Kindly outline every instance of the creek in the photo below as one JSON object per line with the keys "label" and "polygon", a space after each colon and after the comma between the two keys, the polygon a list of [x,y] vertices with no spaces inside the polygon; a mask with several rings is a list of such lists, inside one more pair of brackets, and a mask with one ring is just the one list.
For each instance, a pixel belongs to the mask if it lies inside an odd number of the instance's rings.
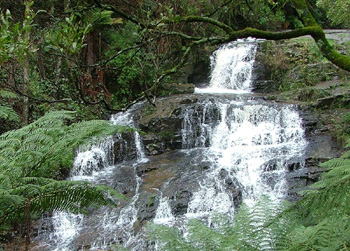
{"label": "creek", "polygon": [[[297,107],[293,105],[265,101],[252,93],[252,73],[258,41],[250,39],[224,45],[214,52],[211,58],[211,73],[210,82],[207,88],[196,89],[195,94],[176,97],[176,103],[168,116],[172,119],[170,133],[162,121],[153,118],[142,125],[142,110],[148,104],[140,102],[124,113],[113,115],[110,120],[115,124],[135,127],[139,126],[143,129],[151,128],[158,133],[156,140],[135,132],[131,135],[117,135],[108,138],[102,143],[92,146],[87,150],[78,150],[69,180],[87,180],[94,183],[109,185],[129,198],[117,208],[109,208],[91,209],[87,215],[76,215],[68,213],[56,213],[45,223],[50,226],[41,230],[36,239],[37,250],[108,250],[113,245],[121,245],[128,249],[138,251],[155,249],[155,244],[145,239],[145,226],[147,222],[152,222],[178,228],[185,233],[185,226],[189,219],[200,219],[209,226],[216,226],[212,223],[216,213],[221,213],[233,220],[236,211],[242,202],[252,208],[262,196],[268,197],[272,203],[279,203],[288,196],[288,181],[286,177],[292,166],[302,170],[305,163],[305,150],[308,144]],[[159,134],[166,139],[169,143],[159,142]],[[160,102],[167,103],[173,102],[168,98],[163,98]]]}

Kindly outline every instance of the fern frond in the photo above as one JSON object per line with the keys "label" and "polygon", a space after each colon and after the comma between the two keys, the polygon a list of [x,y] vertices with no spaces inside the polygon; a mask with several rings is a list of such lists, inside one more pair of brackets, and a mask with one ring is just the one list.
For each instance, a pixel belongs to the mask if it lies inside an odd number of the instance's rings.
{"label": "fern frond", "polygon": [[147,228],[147,235],[149,239],[158,240],[159,250],[170,251],[176,251],[180,250],[187,251],[196,251],[196,250],[200,251],[201,250],[197,248],[192,245],[184,239],[184,238],[177,229],[168,227],[163,225],[158,225],[151,223],[149,223],[146,228]]}
{"label": "fern frond", "polygon": [[350,166],[350,159],[344,158],[340,157],[342,158],[337,158],[333,159],[321,164],[321,167],[329,168],[333,168],[341,166]]}
{"label": "fern frond", "polygon": [[24,204],[25,199],[23,196],[11,194],[8,191],[0,190],[0,219],[6,216],[6,212],[11,208],[17,208]]}
{"label": "fern frond", "polygon": [[19,117],[15,111],[11,108],[6,106],[0,105],[0,118],[7,120],[12,121],[18,122],[20,120]]}
{"label": "fern frond", "polygon": [[31,184],[42,185],[47,185],[53,182],[57,182],[53,179],[46,178],[40,177],[24,177],[20,179],[20,183],[23,184]]}
{"label": "fern frond", "polygon": [[[2,198],[7,201],[7,206],[0,209],[0,222],[13,222],[23,218],[25,214],[25,209],[29,204],[29,211],[32,216],[36,214],[40,215],[46,212],[59,211],[70,211],[76,213],[81,213],[90,206],[117,206],[117,202],[114,200],[122,198],[119,195],[117,198],[110,196],[117,192],[111,193],[111,188],[103,186],[94,186],[86,182],[58,181],[53,181],[43,186],[31,184],[22,185],[12,190],[11,193],[4,196],[0,196],[0,201]],[[10,203],[9,198],[21,198],[21,200],[16,200],[15,203]],[[50,180],[35,180],[37,181],[46,183]]]}
{"label": "fern frond", "polygon": [[300,225],[287,234],[282,238],[281,238],[276,246],[278,250],[294,251],[305,250],[305,251],[314,250],[330,251],[335,250],[349,250],[344,248],[344,244],[350,244],[350,238],[349,234],[350,230],[349,219],[348,217],[331,217],[323,220],[318,224],[314,226],[305,227]]}
{"label": "fern frond", "polygon": [[0,97],[6,99],[12,98],[16,98],[19,96],[15,93],[7,90],[1,89],[0,92]]}
{"label": "fern frond", "polygon": [[11,181],[9,176],[7,175],[1,174],[0,172],[0,189],[11,189],[12,187]]}
{"label": "fern frond", "polygon": [[74,120],[74,112],[66,111],[59,111],[46,114],[45,116],[30,124],[17,130],[9,131],[0,136],[0,159],[4,160],[0,164],[0,222],[6,224],[23,220],[25,209],[29,207],[30,214],[41,214],[45,212],[66,210],[75,212],[79,212],[90,206],[102,206],[107,205],[116,206],[116,201],[123,198],[115,190],[104,186],[94,186],[85,182],[57,181],[50,179],[57,175],[57,171],[63,167],[71,167],[75,150],[82,144],[91,143],[91,137],[96,140],[114,133],[129,130],[125,127],[116,126],[107,121],[88,121],[70,124],[66,122]]}
{"label": "fern frond", "polygon": [[20,129],[8,132],[0,136],[0,158],[4,159],[7,161],[0,165],[1,169],[7,168],[11,169],[10,162],[12,166],[23,166],[28,171],[30,176],[37,175],[49,177],[54,169],[67,164],[71,164],[74,157],[74,150],[80,146],[91,142],[92,137],[96,140],[115,133],[130,130],[130,128],[112,125],[109,121],[103,121],[97,120],[80,122],[67,125],[66,122],[73,119],[74,112],[62,111],[49,113],[31,124]]}

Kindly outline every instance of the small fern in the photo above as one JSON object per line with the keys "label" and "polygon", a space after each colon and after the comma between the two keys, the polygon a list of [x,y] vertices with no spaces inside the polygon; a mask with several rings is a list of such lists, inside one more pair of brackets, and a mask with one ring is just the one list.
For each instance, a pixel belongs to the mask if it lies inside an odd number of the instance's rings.
{"label": "small fern", "polygon": [[160,249],[169,251],[176,250],[205,250],[216,251],[243,250],[247,251],[264,250],[273,250],[280,236],[287,232],[288,225],[282,223],[289,223],[289,219],[285,218],[276,219],[275,217],[282,209],[282,205],[278,206],[267,198],[263,197],[255,206],[251,208],[243,204],[235,217],[233,222],[229,222],[225,216],[217,216],[214,221],[216,228],[209,227],[198,220],[190,220],[187,226],[189,232],[186,238],[181,235],[178,230],[163,226],[151,224],[148,229],[150,238],[156,239],[159,243]]}
{"label": "small fern", "polygon": [[0,118],[7,120],[12,121],[18,122],[20,120],[18,114],[11,108],[6,106],[0,105]]}
{"label": "small fern", "polygon": [[13,110],[9,104],[11,104],[11,101],[8,100],[12,100],[19,97],[14,93],[13,92],[2,89],[0,91],[0,97],[2,101],[0,105],[0,118],[3,119],[11,121],[18,122],[20,121],[20,119],[17,113]]}

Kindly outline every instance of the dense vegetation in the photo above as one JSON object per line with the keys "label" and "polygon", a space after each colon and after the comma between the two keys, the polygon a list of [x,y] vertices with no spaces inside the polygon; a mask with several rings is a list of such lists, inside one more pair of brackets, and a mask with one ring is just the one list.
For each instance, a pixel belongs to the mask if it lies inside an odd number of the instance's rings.
{"label": "dense vegetation", "polygon": [[[1,0],[0,7],[0,134],[0,230],[4,241],[9,239],[11,230],[18,224],[29,245],[30,220],[46,212],[57,210],[80,211],[90,205],[116,205],[115,200],[109,197],[110,189],[79,182],[62,181],[70,170],[75,150],[79,145],[87,143],[92,137],[102,137],[127,128],[114,127],[105,121],[93,120],[106,118],[109,114],[126,109],[136,101],[147,98],[151,104],[156,96],[168,94],[162,88],[163,83],[176,81],[185,73],[180,70],[188,62],[197,63],[214,46],[233,40],[250,36],[274,40],[287,39],[311,34],[319,53],[340,68],[350,71],[350,58],[337,52],[327,40],[320,25],[326,27],[349,28],[348,12],[349,0],[274,0],[217,0],[205,1],[183,0],[178,1],[124,0],[38,0],[34,2],[27,0]],[[342,157],[324,164],[330,171],[296,204],[278,209],[277,214],[265,215],[266,225],[256,228],[252,220],[262,215],[261,210],[266,207],[264,199],[253,213],[243,206],[237,216],[235,225],[221,223],[223,227],[216,230],[209,229],[198,222],[191,223],[189,240],[182,239],[175,230],[152,228],[155,236],[159,238],[169,250],[230,250],[234,247],[245,250],[264,249],[266,243],[246,241],[261,238],[279,250],[348,250],[350,246],[349,229],[349,152]]]}

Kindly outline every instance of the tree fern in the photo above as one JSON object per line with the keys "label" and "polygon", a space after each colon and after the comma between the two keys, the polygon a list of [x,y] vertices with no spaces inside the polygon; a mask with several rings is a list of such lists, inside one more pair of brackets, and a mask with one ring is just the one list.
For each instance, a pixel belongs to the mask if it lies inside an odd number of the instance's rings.
{"label": "tree fern", "polygon": [[[115,191],[108,188],[107,187],[95,186],[85,182],[59,181],[53,181],[43,186],[35,184],[24,184],[13,189],[9,192],[14,199],[23,197],[23,200],[8,203],[7,207],[1,211],[0,221],[15,222],[24,218],[27,205],[31,215],[40,215],[46,212],[57,211],[69,211],[77,213],[82,211],[92,205],[99,205],[97,206],[110,205],[115,206],[117,205],[114,199],[116,195]],[[120,195],[116,198],[122,198]],[[1,195],[0,199],[3,199]],[[6,199],[9,200],[8,196]]]}
{"label": "tree fern", "polygon": [[74,120],[74,112],[53,112],[29,125],[17,130],[8,132],[0,136],[0,157],[3,161],[0,164],[0,170],[10,170],[6,167],[21,167],[27,176],[40,176],[49,177],[60,168],[67,166],[71,166],[74,155],[74,151],[77,147],[94,139],[97,140],[97,136],[102,137],[130,129],[123,127],[111,125],[109,121],[86,121],[78,123],[74,123],[68,126],[66,122]]}
{"label": "tree fern", "polygon": [[281,237],[278,243],[279,250],[350,250],[350,164],[349,156],[350,152],[348,150],[342,157],[331,160],[321,164],[328,171],[322,175],[322,179],[311,186],[302,193],[303,198],[284,213],[287,215],[291,212],[297,213],[298,216],[295,221],[296,226]]}
{"label": "tree fern", "polygon": [[322,179],[314,184],[307,190],[303,192],[304,198],[296,205],[298,209],[311,224],[317,223],[321,219],[328,217],[350,215],[350,159],[343,157],[324,162],[322,166],[329,169],[329,171],[323,174]]}
{"label": "tree fern", "polygon": [[39,216],[46,212],[61,211],[83,212],[89,206],[117,205],[117,200],[123,198],[114,190],[104,186],[94,186],[86,182],[58,181],[54,179],[60,176],[61,168],[71,168],[75,149],[83,143],[96,142],[106,136],[132,129],[113,125],[107,121],[87,121],[74,123],[74,112],[64,111],[50,113],[31,124],[17,130],[9,131],[0,136],[0,230],[6,230],[13,223],[26,222],[27,226],[31,216]]}
{"label": "tree fern", "polygon": [[350,222],[348,217],[331,217],[320,221],[317,225],[307,227],[300,223],[300,224],[291,229],[292,230],[280,238],[276,246],[276,250],[297,251],[303,251],[320,250],[324,251],[345,250],[349,250],[350,245],[350,234],[349,236],[350,228]]}

